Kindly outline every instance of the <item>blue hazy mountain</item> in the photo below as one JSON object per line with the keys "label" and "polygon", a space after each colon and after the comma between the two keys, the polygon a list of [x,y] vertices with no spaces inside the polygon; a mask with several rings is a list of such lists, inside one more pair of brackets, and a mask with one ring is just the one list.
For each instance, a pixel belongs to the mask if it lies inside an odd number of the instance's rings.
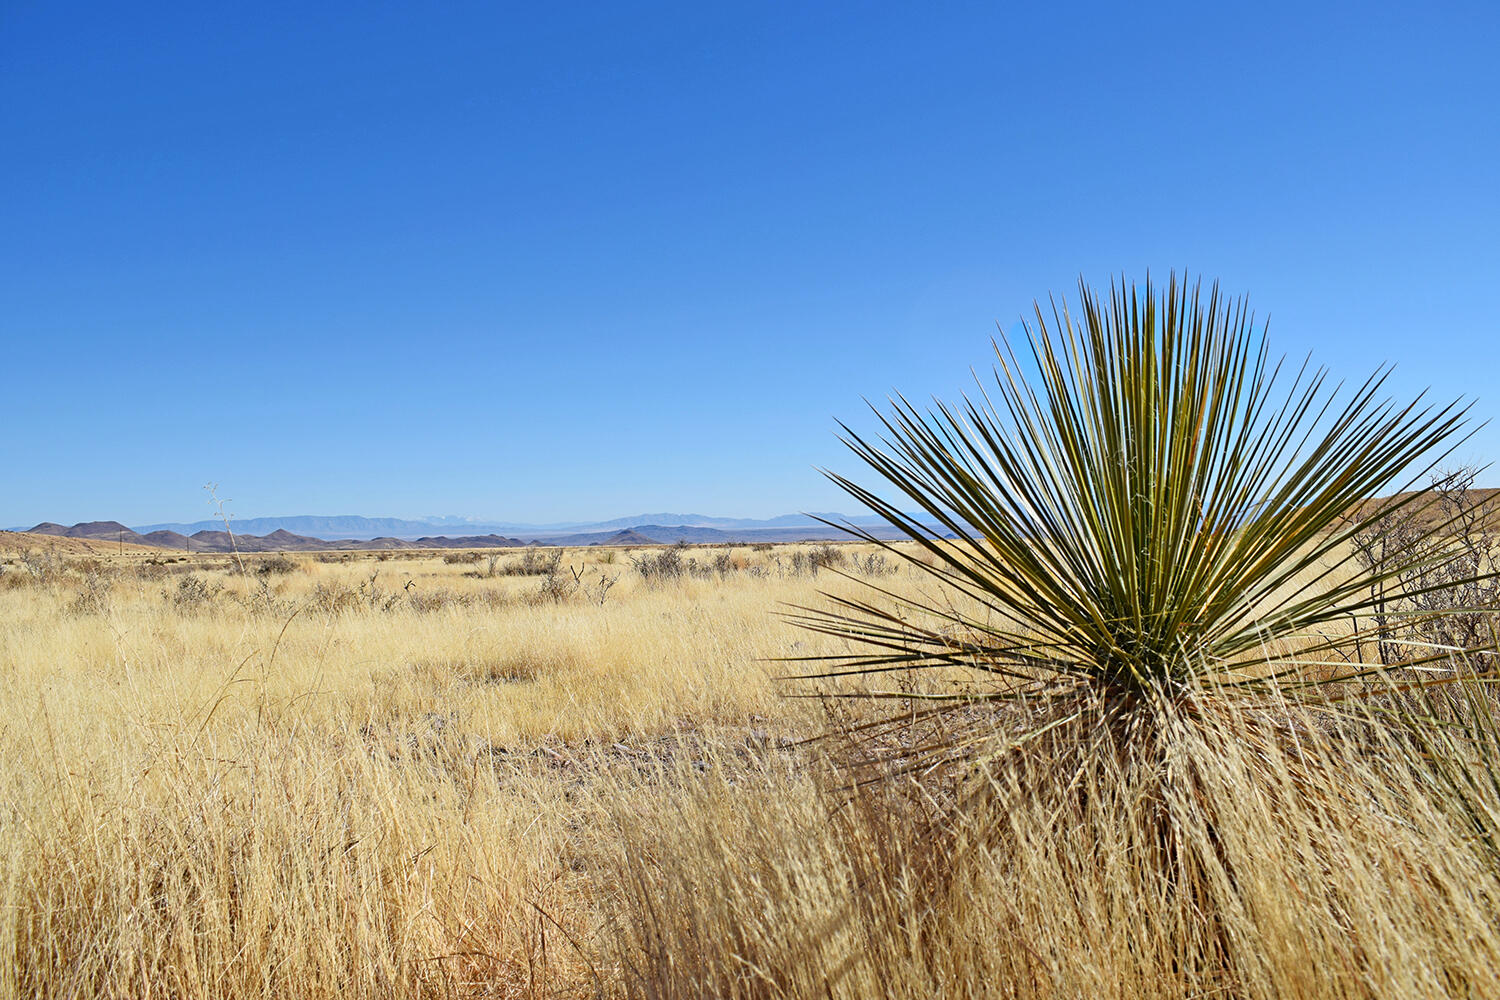
{"label": "blue hazy mountain", "polygon": [[[451,516],[411,519],[354,515],[300,515],[276,517],[231,518],[230,526],[236,534],[267,535],[280,531],[327,539],[371,539],[380,537],[410,539],[437,536],[498,534],[526,538],[607,533],[648,525],[715,530],[728,533],[795,530],[823,528],[817,516],[839,523],[849,522],[861,526],[878,526],[884,522],[872,515],[816,514],[786,514],[766,519],[732,518],[705,515],[657,512],[599,521],[575,521],[544,523],[489,521]],[[205,531],[223,531],[224,525],[220,519],[209,519],[188,523],[176,522],[131,526],[140,536],[162,531],[190,535]]]}

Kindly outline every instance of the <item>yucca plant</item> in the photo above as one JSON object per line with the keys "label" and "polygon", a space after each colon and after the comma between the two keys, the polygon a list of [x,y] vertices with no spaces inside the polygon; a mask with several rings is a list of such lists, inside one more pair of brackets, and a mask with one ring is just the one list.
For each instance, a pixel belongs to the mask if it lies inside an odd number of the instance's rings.
{"label": "yucca plant", "polygon": [[[1163,712],[1202,711],[1203,695],[1297,693],[1306,701],[1332,703],[1379,667],[1362,656],[1383,630],[1412,625],[1389,614],[1374,622],[1372,595],[1455,559],[1442,517],[1421,520],[1424,541],[1374,567],[1360,564],[1349,541],[1380,517],[1427,504],[1427,490],[1410,488],[1466,438],[1467,403],[1397,405],[1381,395],[1390,368],[1379,369],[1350,393],[1330,384],[1325,370],[1274,360],[1246,302],[1172,276],[1166,287],[1113,285],[1102,295],[1080,282],[1078,312],[1056,303],[1024,326],[1024,352],[1001,340],[993,389],[921,412],[900,395],[880,417],[886,433],[872,441],[844,426],[846,444],[883,479],[892,497],[831,472],[832,480],[916,544],[894,547],[853,526],[843,526],[938,582],[921,598],[871,584],[863,597],[831,597],[829,607],[798,609],[791,617],[802,626],[854,642],[852,655],[813,658],[808,678],[868,675],[858,696],[901,700],[890,726],[974,715],[976,706],[1024,703],[1027,722],[1005,745],[1101,713],[1115,732],[1159,730]],[[901,759],[910,766],[992,742],[994,727],[971,725],[904,746]],[[925,691],[908,683],[882,691],[878,674],[961,667],[980,683]],[[1447,657],[1454,651],[1412,647],[1404,668]]]}

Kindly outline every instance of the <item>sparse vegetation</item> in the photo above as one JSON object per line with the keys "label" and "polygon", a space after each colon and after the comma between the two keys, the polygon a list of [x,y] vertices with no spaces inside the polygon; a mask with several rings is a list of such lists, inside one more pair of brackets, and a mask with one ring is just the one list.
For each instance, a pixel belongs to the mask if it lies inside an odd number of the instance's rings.
{"label": "sparse vegetation", "polygon": [[283,554],[276,554],[255,560],[255,571],[257,575],[264,577],[283,575],[297,571],[299,567],[299,562]]}
{"label": "sparse vegetation", "polygon": [[678,545],[652,551],[631,557],[632,566],[648,584],[659,585],[680,579],[688,570],[681,553],[686,546]]}
{"label": "sparse vegetation", "polygon": [[[28,582],[0,590],[0,673],[11,710],[0,723],[5,809],[0,815],[0,993],[33,996],[459,995],[794,996],[1188,995],[1210,980],[1238,996],[1445,995],[1475,984],[1500,945],[1489,900],[1500,899],[1500,878],[1482,843],[1500,804],[1485,754],[1487,687],[1425,707],[1450,722],[1414,754],[1387,713],[1345,721],[1325,739],[1311,716],[1232,714],[1183,742],[1168,763],[1124,755],[1081,771],[1072,793],[1043,781],[1079,757],[1062,728],[956,812],[964,771],[935,768],[921,782],[850,783],[916,760],[935,733],[918,725],[866,739],[876,708],[860,700],[784,698],[781,657],[847,654],[843,641],[785,628],[773,612],[833,595],[862,599],[862,576],[913,599],[931,589],[927,572],[877,572],[929,549],[840,544],[841,573],[792,570],[829,561],[822,547],[636,549],[624,572],[596,548],[545,554],[571,592],[554,602],[537,574],[478,577],[451,553],[314,559],[270,582],[220,554],[153,566],[153,557],[97,557],[105,614],[69,612],[90,567],[61,565],[44,586],[13,557],[5,569]],[[1175,840],[1149,836],[1161,767],[1188,768]],[[910,708],[965,681],[961,672],[920,671],[891,680]],[[1300,733],[1296,754],[1278,739],[1246,757],[1247,736],[1270,724]],[[688,572],[649,580],[631,566],[664,553]],[[830,694],[873,690],[856,677],[827,682]],[[1170,846],[1176,860],[1156,872],[1141,859]],[[1215,922],[1204,925],[1188,896],[1212,903]]]}
{"label": "sparse vegetation", "polygon": [[174,609],[183,614],[198,612],[210,607],[224,591],[225,587],[221,582],[208,580],[196,575],[187,575],[180,579],[175,590],[170,593],[170,600]]}
{"label": "sparse vegetation", "polygon": [[[588,836],[590,818],[605,819],[620,779],[707,761],[717,746],[743,746],[746,726],[781,739],[815,730],[817,712],[781,701],[762,662],[790,650],[768,610],[791,594],[775,583],[734,575],[649,587],[591,550],[537,552],[531,567],[553,567],[571,588],[563,601],[540,596],[538,576],[504,575],[482,582],[439,554],[389,559],[343,553],[267,578],[223,555],[111,557],[73,567],[35,553],[8,555],[4,575],[26,583],[0,588],[0,673],[12,711],[0,720],[4,804],[0,826],[0,994],[33,996],[180,995],[236,997],[259,991],[303,996],[420,994],[469,981],[462,993],[591,990],[590,964],[605,962],[601,898],[587,885],[604,876],[605,829]],[[106,611],[72,608],[86,580]],[[680,557],[711,566],[719,550],[682,550]],[[557,943],[569,935],[591,943],[588,955]],[[712,618],[698,601],[713,595]]]}
{"label": "sparse vegetation", "polygon": [[527,548],[518,563],[513,564],[509,571],[513,574],[525,576],[551,576],[558,572],[563,556],[563,550],[559,548]]}

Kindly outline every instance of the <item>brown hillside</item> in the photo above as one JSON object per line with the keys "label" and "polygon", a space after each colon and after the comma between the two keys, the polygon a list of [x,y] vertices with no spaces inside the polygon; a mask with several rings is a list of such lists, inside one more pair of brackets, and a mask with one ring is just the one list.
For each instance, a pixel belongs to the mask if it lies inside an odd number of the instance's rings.
{"label": "brown hillside", "polygon": [[[1500,489],[1488,488],[1469,488],[1463,498],[1464,508],[1483,515],[1484,522],[1492,524],[1500,519]],[[1453,512],[1444,510],[1439,504],[1437,495],[1409,503],[1404,513],[1417,514],[1422,521],[1436,521],[1446,516],[1451,517]],[[1398,503],[1412,499],[1413,493],[1402,493],[1386,497],[1377,498],[1357,505],[1350,511],[1351,516],[1372,516]]]}
{"label": "brown hillside", "polygon": [[21,532],[0,531],[0,551],[43,551],[66,555],[103,555],[124,553],[154,553],[163,551],[156,547],[126,541],[122,547],[120,542],[101,539],[73,538],[58,535]]}

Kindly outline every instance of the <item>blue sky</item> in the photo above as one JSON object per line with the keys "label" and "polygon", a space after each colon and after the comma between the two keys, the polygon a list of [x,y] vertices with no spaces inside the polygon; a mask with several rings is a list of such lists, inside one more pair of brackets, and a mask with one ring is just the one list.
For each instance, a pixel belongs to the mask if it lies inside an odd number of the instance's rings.
{"label": "blue sky", "polygon": [[[1394,395],[1476,396],[1479,418],[1498,415],[1495,303],[1500,267],[1500,71],[1492,54],[1500,23],[1495,4],[808,4],[76,5],[12,2],[0,7],[0,414],[0,526],[109,517],[137,523],[208,516],[202,484],[216,480],[241,517],[298,513],[441,514],[546,522],[675,509],[745,517],[852,506],[813,469],[858,470],[834,438],[835,417],[864,422],[862,396],[956,394],[1035,298],[1090,280],[1187,268],[1250,295],[1278,352],[1306,353],[1351,380],[1395,361]],[[1500,455],[1500,431],[1484,429],[1459,456],[1487,463]]]}

